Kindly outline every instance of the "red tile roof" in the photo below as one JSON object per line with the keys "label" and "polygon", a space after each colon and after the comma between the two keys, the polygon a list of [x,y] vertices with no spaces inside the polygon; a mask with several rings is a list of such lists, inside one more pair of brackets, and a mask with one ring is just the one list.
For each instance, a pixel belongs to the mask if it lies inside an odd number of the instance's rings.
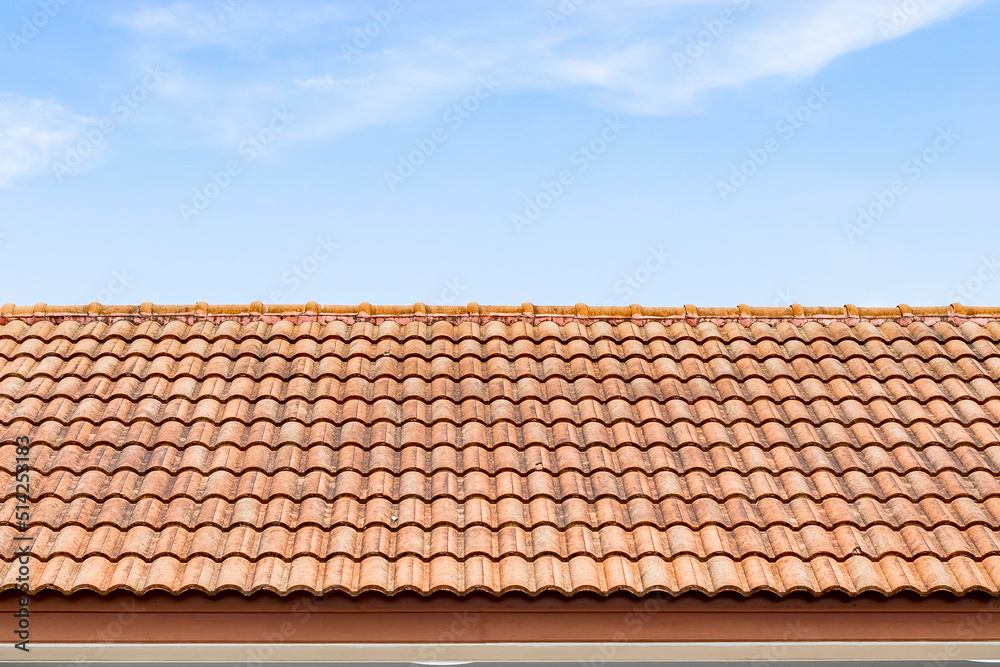
{"label": "red tile roof", "polygon": [[30,441],[30,590],[236,591],[451,591],[668,592],[879,593],[1000,590],[1000,309],[856,309],[704,309],[480,307],[462,308],[271,306],[3,306],[0,315],[0,590],[16,586],[16,438]]}

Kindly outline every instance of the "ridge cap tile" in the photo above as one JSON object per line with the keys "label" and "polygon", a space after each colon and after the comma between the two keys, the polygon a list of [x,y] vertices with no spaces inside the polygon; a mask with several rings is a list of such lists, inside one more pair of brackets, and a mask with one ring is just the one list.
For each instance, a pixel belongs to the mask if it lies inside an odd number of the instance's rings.
{"label": "ridge cap tile", "polygon": [[419,302],[409,305],[373,305],[366,302],[359,305],[321,305],[314,301],[304,304],[265,304],[255,301],[250,304],[227,304],[159,305],[146,302],[140,305],[108,305],[95,302],[85,305],[52,305],[42,302],[30,306],[7,303],[0,307],[0,323],[17,320],[123,319],[133,321],[180,318],[193,322],[202,319],[214,321],[236,318],[247,321],[272,321],[290,318],[304,322],[335,318],[352,319],[444,319],[454,321],[468,320],[511,319],[604,320],[643,322],[662,320],[684,321],[693,326],[700,322],[747,322],[755,320],[787,321],[799,326],[805,322],[846,322],[850,327],[862,321],[895,321],[905,326],[914,321],[932,323],[996,322],[1000,317],[1000,307],[971,307],[956,303],[945,306],[912,308],[904,304],[894,307],[859,307],[849,304],[841,308],[792,306],[785,308],[740,306],[727,308],[700,308],[688,303],[683,308],[630,306],[591,306],[581,303],[571,306],[540,306],[526,303],[521,306],[481,306],[472,302],[466,306],[426,305]]}

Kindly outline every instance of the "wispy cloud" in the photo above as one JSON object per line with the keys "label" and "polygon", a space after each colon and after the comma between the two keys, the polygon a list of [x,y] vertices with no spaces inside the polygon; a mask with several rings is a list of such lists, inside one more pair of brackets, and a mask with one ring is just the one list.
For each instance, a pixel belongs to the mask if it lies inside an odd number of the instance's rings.
{"label": "wispy cloud", "polygon": [[[737,13],[722,35],[712,41],[701,58],[677,81],[676,90],[684,95],[693,97],[701,93],[730,86],[744,84],[772,76],[782,76],[797,79],[810,76],[839,56],[903,36],[918,29],[951,17],[960,11],[979,4],[978,0],[929,0],[906,2],[899,0],[830,0],[823,2],[797,3],[786,2],[747,7],[742,13]],[[705,18],[710,21],[714,18],[711,14]]]}
{"label": "wispy cloud", "polygon": [[115,13],[110,18],[110,22],[139,34],[145,39],[159,39],[170,40],[176,50],[202,46],[218,45],[236,48],[259,48],[265,36],[268,42],[278,42],[290,39],[303,30],[319,26],[343,18],[345,12],[334,4],[317,2],[313,3],[294,1],[282,2],[280,6],[252,0],[214,0],[210,2],[179,1],[160,6],[146,5],[130,11]]}
{"label": "wispy cloud", "polygon": [[44,173],[53,159],[61,156],[69,142],[80,137],[85,130],[93,125],[94,120],[76,114],[52,100],[33,99],[11,94],[0,94],[0,188],[9,187],[16,178]]}
{"label": "wispy cloud", "polygon": [[296,80],[295,84],[304,88],[310,88],[322,90],[329,90],[340,87],[347,86],[353,86],[371,82],[374,78],[374,74],[370,74],[365,77],[348,77],[336,78],[329,74],[323,76],[315,77],[302,81]]}
{"label": "wispy cloud", "polygon": [[[218,134],[214,139],[232,142],[243,128],[257,124],[256,106],[265,112],[276,103],[293,106],[299,119],[294,134],[309,141],[373,125],[417,119],[445,106],[485,74],[503,82],[504,92],[547,91],[619,113],[666,115],[690,113],[704,106],[714,93],[774,76],[797,80],[808,77],[839,56],[905,35],[980,3],[976,0],[818,0],[812,2],[727,0],[708,3],[677,0],[585,0],[572,2],[573,12],[561,11],[562,2],[514,2],[495,5],[397,2],[390,22],[386,2],[372,2],[364,9],[317,2],[274,5],[251,0],[227,0],[232,10],[219,17],[209,3],[180,2],[114,16],[114,22],[139,35],[143,44],[178,59],[178,80],[183,82],[165,119],[197,118],[193,125]],[[255,53],[238,68],[218,64],[226,59],[198,58],[199,49],[219,46]],[[349,59],[343,56],[344,49],[357,49]],[[268,59],[269,52],[280,52],[281,58]],[[678,67],[678,54],[689,59]]]}

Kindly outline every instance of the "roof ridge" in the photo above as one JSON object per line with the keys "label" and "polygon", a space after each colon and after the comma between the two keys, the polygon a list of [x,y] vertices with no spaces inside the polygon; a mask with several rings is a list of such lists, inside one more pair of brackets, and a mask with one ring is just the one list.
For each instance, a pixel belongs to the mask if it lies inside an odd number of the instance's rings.
{"label": "roof ridge", "polygon": [[679,307],[646,307],[636,304],[625,306],[591,306],[581,303],[571,306],[537,306],[528,301],[518,305],[480,305],[474,302],[464,305],[426,305],[420,302],[409,305],[375,305],[365,302],[355,305],[321,305],[314,301],[303,304],[265,304],[256,300],[249,304],[210,305],[204,302],[184,305],[158,305],[148,302],[137,305],[105,305],[95,302],[85,305],[49,305],[43,302],[30,306],[7,303],[0,307],[0,323],[10,320],[127,318],[156,319],[167,317],[214,320],[236,317],[255,319],[328,316],[358,318],[525,318],[551,317],[588,320],[611,319],[656,320],[684,320],[692,323],[700,320],[732,320],[747,324],[755,320],[786,320],[798,323],[808,320],[843,321],[852,325],[864,320],[899,320],[904,325],[914,320],[954,320],[981,319],[1000,320],[1000,307],[968,307],[955,302],[947,306],[914,307],[904,304],[893,307],[858,307],[850,303],[840,307],[805,307],[798,303],[785,307],[753,307],[743,304],[733,307],[714,307],[700,308],[690,304]]}

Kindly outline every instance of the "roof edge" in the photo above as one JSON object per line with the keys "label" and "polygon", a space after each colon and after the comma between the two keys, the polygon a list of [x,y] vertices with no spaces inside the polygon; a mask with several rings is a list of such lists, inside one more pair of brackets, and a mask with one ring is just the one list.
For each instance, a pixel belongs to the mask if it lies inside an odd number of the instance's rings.
{"label": "roof edge", "polygon": [[938,321],[1000,320],[1000,307],[971,307],[956,303],[946,306],[914,307],[904,304],[893,307],[858,307],[850,303],[840,307],[805,307],[797,303],[787,307],[752,307],[742,304],[735,307],[716,307],[700,308],[690,304],[679,307],[646,307],[636,304],[625,306],[591,306],[581,303],[571,306],[540,306],[527,302],[517,305],[480,305],[474,302],[464,305],[426,305],[420,302],[410,305],[375,305],[365,302],[355,305],[321,305],[316,302],[301,304],[265,304],[255,301],[245,305],[210,305],[204,302],[185,305],[159,305],[148,302],[137,305],[107,305],[94,302],[87,305],[49,305],[43,302],[30,306],[7,303],[0,307],[0,322],[15,320],[78,319],[90,320],[147,319],[225,320],[230,319],[267,320],[288,318],[315,319],[503,319],[552,318],[568,320],[662,320],[695,322],[705,320],[718,322],[731,321],[748,324],[754,321],[788,321],[798,324],[808,321],[842,321],[850,326],[860,322],[895,320],[905,325],[916,319],[931,323]]}

